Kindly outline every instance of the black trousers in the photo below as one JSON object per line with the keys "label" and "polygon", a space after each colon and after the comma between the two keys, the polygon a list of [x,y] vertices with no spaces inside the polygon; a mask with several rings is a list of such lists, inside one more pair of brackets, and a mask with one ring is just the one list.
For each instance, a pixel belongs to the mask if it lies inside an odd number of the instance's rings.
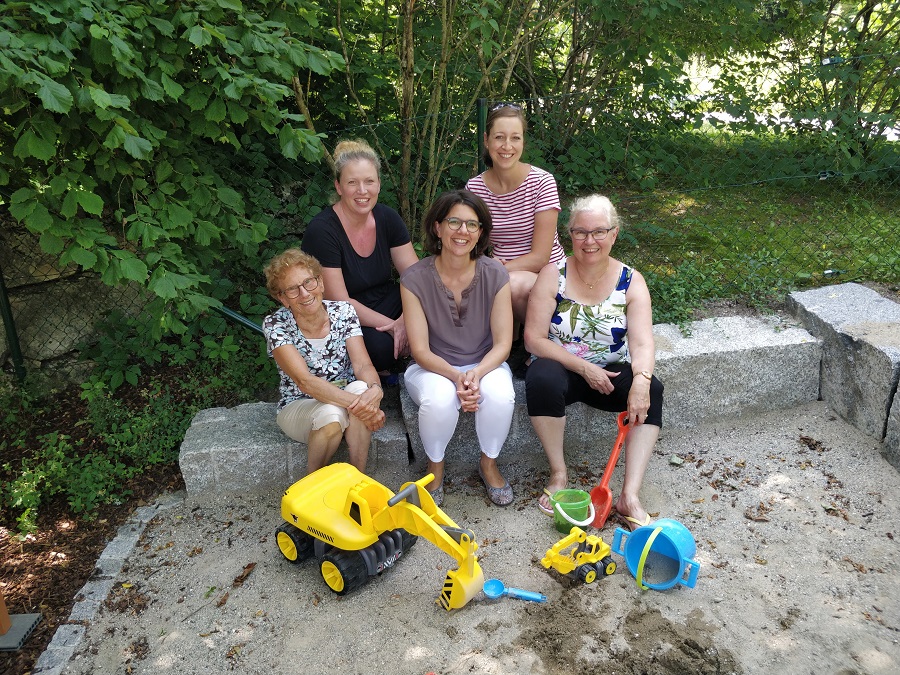
{"label": "black trousers", "polygon": [[[404,365],[394,358],[394,342],[392,334],[388,332],[381,332],[374,328],[363,326],[362,329],[364,342],[370,358],[376,370],[380,372],[387,371],[394,373],[398,372]],[[402,313],[402,304],[398,285],[375,306],[370,308],[394,319],[398,318]]]}
{"label": "black trousers", "polygon": [[[607,371],[620,373],[617,377],[609,378],[615,388],[611,394],[604,394],[590,387],[586,380],[579,375],[566,369],[562,364],[554,360],[538,358],[528,367],[526,377],[526,399],[529,416],[565,417],[565,407],[574,402],[582,402],[596,409],[612,412],[621,412],[627,410],[627,401],[633,379],[630,363],[611,364],[605,367]],[[654,374],[650,387],[650,406],[645,423],[662,427],[663,384]]]}

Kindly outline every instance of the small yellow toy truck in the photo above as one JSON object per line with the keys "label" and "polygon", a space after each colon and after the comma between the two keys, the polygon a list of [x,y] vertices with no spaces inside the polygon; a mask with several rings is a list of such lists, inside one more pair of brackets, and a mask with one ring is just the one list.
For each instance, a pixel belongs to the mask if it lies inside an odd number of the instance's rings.
{"label": "small yellow toy truck", "polygon": [[553,568],[561,574],[566,575],[574,573],[579,581],[588,584],[593,583],[599,574],[603,576],[610,576],[616,571],[616,564],[610,555],[611,547],[603,541],[600,536],[588,535],[581,528],[573,527],[568,534],[549,549],[541,560],[541,564],[547,569]]}
{"label": "small yellow toy truck", "polygon": [[349,464],[337,463],[322,468],[295,483],[285,491],[281,501],[281,513],[285,522],[275,531],[278,547],[288,562],[299,563],[315,555],[320,562],[320,571],[325,582],[337,595],[344,595],[364,585],[370,577],[380,574],[404,556],[421,536],[458,561],[459,568],[448,573],[437,602],[448,610],[462,607],[483,588],[484,576],[476,557],[477,544],[471,531],[460,527],[437,506],[425,487],[434,477],[430,474],[417,481],[405,483],[397,494],[365,475]]}

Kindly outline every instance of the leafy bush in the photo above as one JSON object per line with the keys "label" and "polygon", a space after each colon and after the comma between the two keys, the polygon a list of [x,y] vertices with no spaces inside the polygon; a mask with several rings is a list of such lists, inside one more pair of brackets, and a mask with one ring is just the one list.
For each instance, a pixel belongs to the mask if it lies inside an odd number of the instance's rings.
{"label": "leafy bush", "polygon": [[[17,522],[21,533],[35,530],[39,506],[56,495],[63,494],[74,513],[85,513],[102,504],[117,500],[126,495],[122,486],[133,474],[135,469],[117,461],[114,455],[101,452],[90,452],[79,455],[79,448],[70,442],[71,437],[57,432],[52,432],[38,438],[39,448],[36,454],[31,458],[23,460],[17,476],[4,490],[4,501],[6,505],[18,512]],[[3,470],[10,471],[14,468],[6,463]]]}
{"label": "leafy bush", "polygon": [[231,334],[221,319],[207,317],[190,325],[184,335],[154,341],[144,329],[146,319],[117,316],[109,323],[98,342],[84,350],[97,363],[92,376],[80,387],[82,417],[69,432],[39,433],[40,426],[54,423],[61,401],[40,400],[26,388],[0,393],[4,425],[0,449],[17,447],[23,456],[19,465],[3,464],[0,503],[14,512],[19,531],[34,531],[41,506],[55,498],[63,498],[72,512],[89,518],[98,506],[119,501],[128,495],[128,482],[154,465],[176,462],[180,444],[194,414],[201,408],[257,400],[265,390],[273,390],[277,382],[276,370],[260,335],[245,333]]}
{"label": "leafy bush", "polygon": [[157,319],[148,326],[157,337],[167,329],[184,330],[180,317],[194,317],[218,301],[213,270],[226,269],[256,255],[279,204],[272,188],[272,162],[281,156],[277,179],[289,179],[294,159],[318,160],[322,154],[321,139],[302,125],[304,118],[294,112],[292,80],[301,70],[325,75],[343,64],[341,56],[309,44],[318,31],[317,6],[304,0],[263,0],[246,5],[239,0],[140,0],[101,2],[90,0],[35,0],[7,4],[0,12],[0,186],[10,186],[10,213],[40,238],[41,247],[61,260],[100,273],[107,284],[132,281],[144,284],[158,299],[147,308]]}

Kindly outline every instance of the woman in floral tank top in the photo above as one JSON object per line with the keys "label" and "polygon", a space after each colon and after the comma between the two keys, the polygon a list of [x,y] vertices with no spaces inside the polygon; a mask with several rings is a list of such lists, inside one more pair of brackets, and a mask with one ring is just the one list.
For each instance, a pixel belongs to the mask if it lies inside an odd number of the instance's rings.
{"label": "woman in floral tank top", "polygon": [[570,211],[569,230],[573,245],[573,255],[557,265],[548,263],[541,271],[529,299],[525,332],[526,347],[536,358],[526,373],[526,398],[531,421],[548,457],[551,472],[548,484],[537,505],[550,514],[549,496],[567,486],[568,478],[563,449],[566,406],[578,400],[598,409],[616,412],[627,411],[631,427],[625,446],[626,469],[622,491],[615,505],[618,516],[632,529],[650,523],[650,517],[639,500],[640,487],[662,424],[663,385],[653,373],[655,362],[651,300],[643,275],[609,255],[620,228],[617,212],[607,197],[595,195],[576,200]]}

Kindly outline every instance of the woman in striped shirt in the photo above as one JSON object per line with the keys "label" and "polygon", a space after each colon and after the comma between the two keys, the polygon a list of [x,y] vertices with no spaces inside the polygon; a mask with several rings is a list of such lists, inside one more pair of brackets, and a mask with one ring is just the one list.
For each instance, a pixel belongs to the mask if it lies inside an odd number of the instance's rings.
{"label": "woman in striped shirt", "polygon": [[465,187],[484,200],[490,208],[493,224],[491,235],[492,255],[503,263],[510,275],[513,308],[515,319],[523,324],[529,294],[542,267],[549,262],[558,263],[566,257],[557,235],[557,218],[561,207],[555,179],[549,172],[521,161],[524,145],[525,119],[521,107],[511,103],[497,103],[489,111],[486,124],[484,162],[489,168],[483,173],[469,180]]}

